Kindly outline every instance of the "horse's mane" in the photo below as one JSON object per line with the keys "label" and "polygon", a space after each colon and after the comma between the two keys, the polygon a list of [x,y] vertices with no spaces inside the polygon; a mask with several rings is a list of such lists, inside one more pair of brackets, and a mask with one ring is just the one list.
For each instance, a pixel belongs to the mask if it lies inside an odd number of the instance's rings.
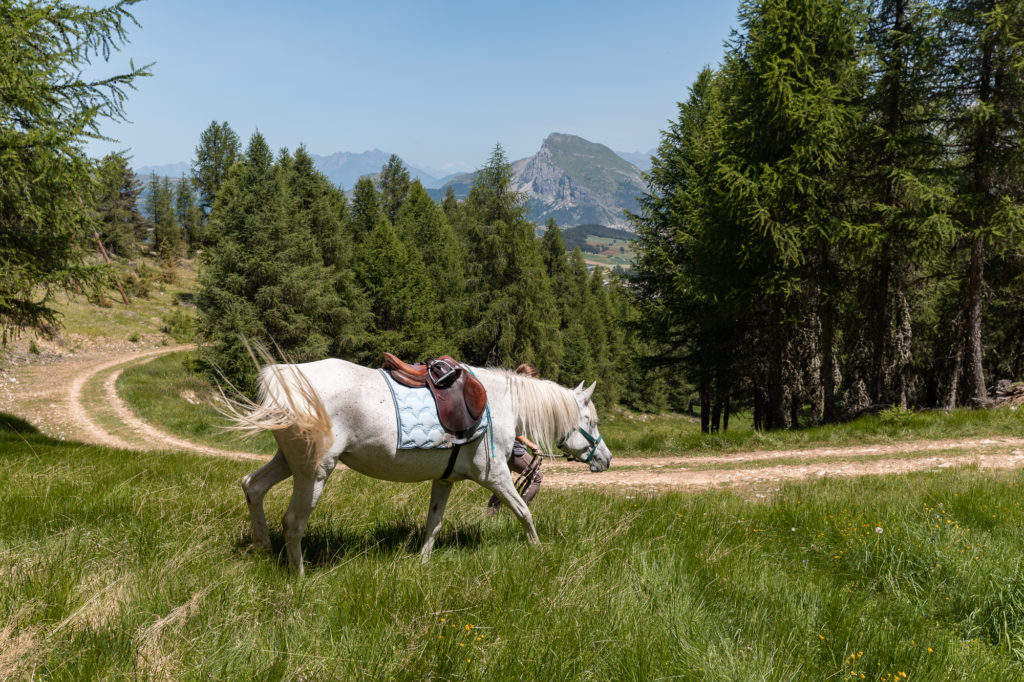
{"label": "horse's mane", "polygon": [[547,452],[552,452],[562,439],[568,435],[580,422],[580,411],[572,391],[551,381],[534,378],[519,374],[512,370],[495,368],[473,368],[477,374],[485,374],[507,381],[516,417],[517,433],[524,434],[536,442]]}

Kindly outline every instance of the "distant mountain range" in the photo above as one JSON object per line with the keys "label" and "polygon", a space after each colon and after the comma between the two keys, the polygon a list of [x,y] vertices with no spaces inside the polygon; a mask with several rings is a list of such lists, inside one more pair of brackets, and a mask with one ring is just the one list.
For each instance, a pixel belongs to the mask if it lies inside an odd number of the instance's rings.
{"label": "distant mountain range", "polygon": [[[641,171],[649,168],[651,152],[614,152],[610,148],[573,135],[554,133],[546,138],[535,155],[513,162],[515,189],[527,195],[530,219],[540,225],[552,217],[561,225],[598,224],[616,228],[630,228],[623,211],[637,211],[636,197],[646,191]],[[361,153],[339,152],[326,156],[311,154],[315,166],[339,187],[350,191],[361,176],[379,173],[391,155],[378,149]],[[418,179],[436,200],[440,200],[450,185],[458,199],[465,199],[476,173],[458,173],[438,178],[425,170],[406,164],[412,178]],[[138,167],[135,172],[144,182],[152,173],[177,179],[190,172],[190,164],[183,162],[168,165]]]}

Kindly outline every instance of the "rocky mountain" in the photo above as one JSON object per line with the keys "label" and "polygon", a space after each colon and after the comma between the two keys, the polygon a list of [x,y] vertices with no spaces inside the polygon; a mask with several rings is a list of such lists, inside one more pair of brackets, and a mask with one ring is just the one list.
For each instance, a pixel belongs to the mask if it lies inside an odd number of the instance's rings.
{"label": "rocky mountain", "polygon": [[[554,133],[546,138],[535,155],[513,162],[514,188],[528,197],[529,219],[540,225],[552,217],[561,225],[597,224],[617,228],[631,228],[623,212],[639,210],[636,197],[645,191],[641,170],[607,147],[573,135]],[[432,193],[441,198],[450,185],[459,199],[467,195],[475,174],[464,174],[450,180]]]}

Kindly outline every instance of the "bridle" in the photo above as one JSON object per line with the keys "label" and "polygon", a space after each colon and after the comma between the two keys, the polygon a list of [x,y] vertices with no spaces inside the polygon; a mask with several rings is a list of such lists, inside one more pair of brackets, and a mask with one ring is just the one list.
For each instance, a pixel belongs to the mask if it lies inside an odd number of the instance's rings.
{"label": "bridle", "polygon": [[585,457],[580,457],[570,454],[566,454],[567,461],[576,461],[584,463],[589,463],[593,458],[597,448],[604,438],[599,434],[596,439],[584,429],[581,427],[577,427],[557,444],[561,450],[569,438],[577,431],[583,436],[590,446],[589,450]]}

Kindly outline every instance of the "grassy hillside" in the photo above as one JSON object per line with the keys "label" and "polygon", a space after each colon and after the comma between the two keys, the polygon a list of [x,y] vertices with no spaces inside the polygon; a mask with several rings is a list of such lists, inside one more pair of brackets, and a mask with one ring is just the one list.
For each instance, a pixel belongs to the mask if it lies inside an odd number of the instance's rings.
{"label": "grassy hillside", "polygon": [[335,474],[311,520],[306,540],[307,580],[297,581],[284,570],[279,520],[287,500],[286,485],[267,497],[275,550],[270,556],[249,552],[246,513],[238,480],[252,465],[195,456],[130,453],[43,438],[22,423],[6,419],[0,438],[0,676],[5,679],[520,679],[604,679],[783,680],[865,678],[878,680],[1019,679],[1024,648],[1024,580],[1020,575],[1021,473],[981,474],[971,471],[787,485],[767,501],[751,502],[725,492],[628,496],[597,491],[542,491],[533,506],[543,548],[530,551],[510,514],[484,518],[485,492],[470,485],[457,485],[432,563],[423,567],[417,558],[428,486],[387,484],[346,472]]}
{"label": "grassy hillside", "polygon": [[160,278],[157,262],[148,258],[138,258],[142,272],[148,273],[144,296],[126,283],[130,304],[124,305],[116,289],[106,292],[103,297],[70,296],[57,300],[54,306],[64,326],[54,344],[40,337],[36,342],[73,351],[76,347],[94,345],[100,340],[107,341],[153,342],[168,341],[188,342],[192,340],[194,327],[194,307],[192,301],[197,279],[197,264],[191,260],[179,262],[174,280],[170,282]]}
{"label": "grassy hillside", "polygon": [[633,241],[636,237],[633,233],[600,225],[587,224],[565,229],[562,234],[567,252],[579,247],[588,265],[597,265],[610,268],[620,266],[626,269],[630,268],[635,258]]}

